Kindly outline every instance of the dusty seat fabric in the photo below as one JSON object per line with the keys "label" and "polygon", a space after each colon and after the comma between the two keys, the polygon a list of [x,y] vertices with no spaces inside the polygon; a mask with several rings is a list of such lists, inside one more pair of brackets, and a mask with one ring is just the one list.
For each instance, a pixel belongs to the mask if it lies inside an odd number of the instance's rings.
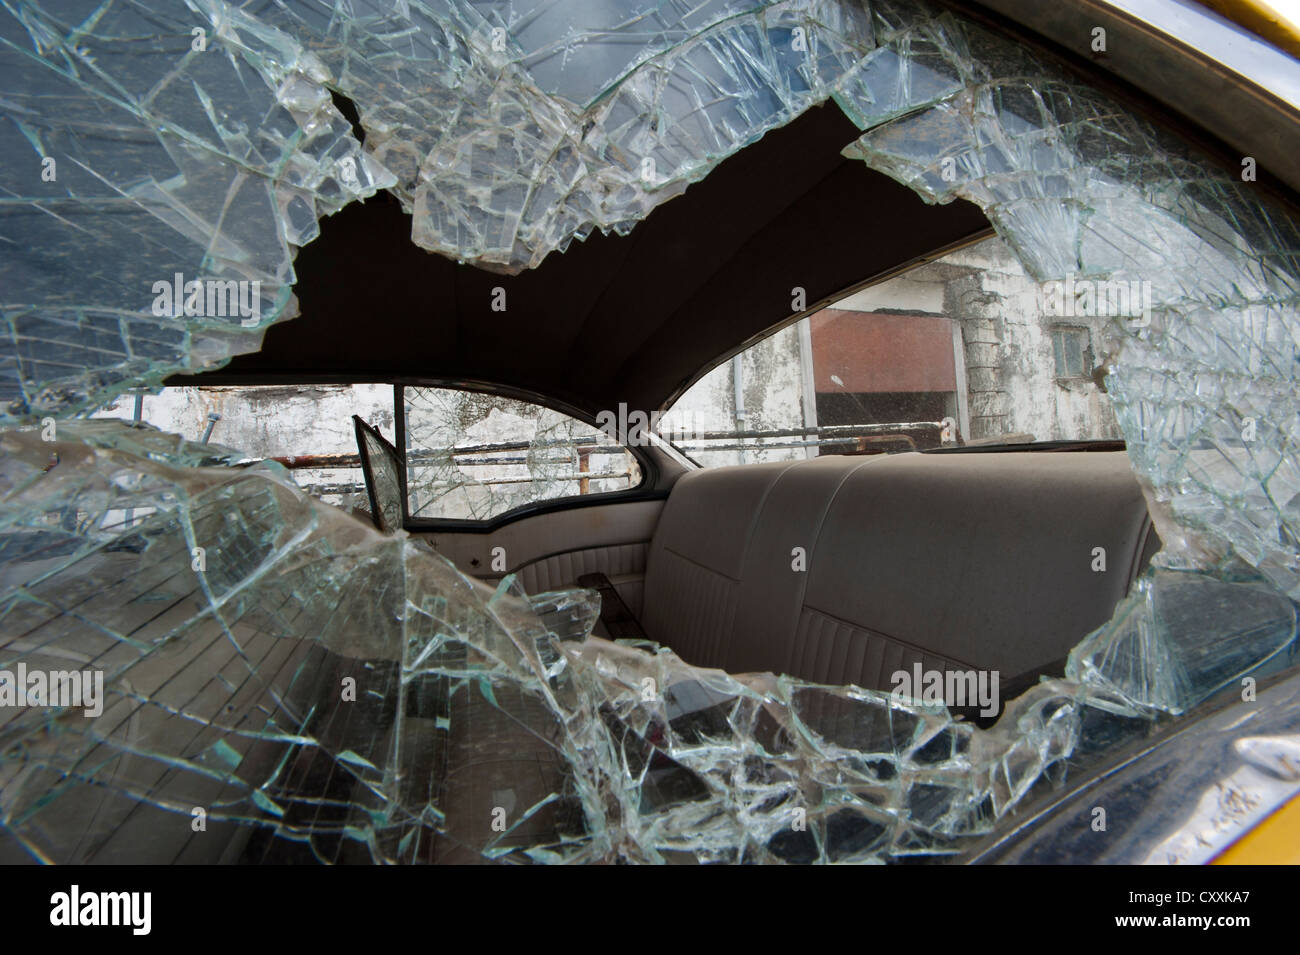
{"label": "dusty seat fabric", "polygon": [[643,622],[647,633],[693,663],[737,672],[770,671],[819,682],[888,690],[892,672],[919,664],[925,669],[993,668],[1010,678],[1059,659],[1082,637],[1106,621],[1149,555],[1152,530],[1143,496],[1122,452],[1070,453],[1012,452],[824,458],[692,472],[675,485],[652,543],[647,570]]}

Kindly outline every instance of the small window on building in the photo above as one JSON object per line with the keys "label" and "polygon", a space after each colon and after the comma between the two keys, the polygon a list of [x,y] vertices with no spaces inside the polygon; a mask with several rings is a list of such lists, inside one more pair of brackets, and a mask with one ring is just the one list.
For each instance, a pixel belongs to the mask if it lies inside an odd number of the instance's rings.
{"label": "small window on building", "polygon": [[1058,326],[1051,330],[1055,361],[1055,377],[1059,379],[1088,377],[1091,371],[1092,355],[1089,329],[1080,327]]}

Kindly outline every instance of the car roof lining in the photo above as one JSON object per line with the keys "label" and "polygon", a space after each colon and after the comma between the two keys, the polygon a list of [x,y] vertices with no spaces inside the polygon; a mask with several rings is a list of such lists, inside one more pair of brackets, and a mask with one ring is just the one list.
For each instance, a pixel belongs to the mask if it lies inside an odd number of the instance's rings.
{"label": "car roof lining", "polygon": [[[423,251],[409,241],[410,219],[388,194],[350,205],[321,223],[321,236],[299,252],[295,266],[301,315],[270,327],[258,352],[234,357],[223,369],[167,378],[167,385],[207,385],[391,381],[452,383],[465,378],[536,394],[592,415],[625,401],[630,408],[656,409],[719,354],[793,318],[791,288],[804,287],[808,303],[820,301],[937,248],[989,232],[989,223],[979,208],[965,201],[930,206],[898,182],[839,154],[860,132],[834,105],[829,104],[808,111],[720,164],[709,176],[658,208],[626,236],[596,234],[518,275],[499,274]],[[491,310],[495,288],[505,291],[506,311]]]}

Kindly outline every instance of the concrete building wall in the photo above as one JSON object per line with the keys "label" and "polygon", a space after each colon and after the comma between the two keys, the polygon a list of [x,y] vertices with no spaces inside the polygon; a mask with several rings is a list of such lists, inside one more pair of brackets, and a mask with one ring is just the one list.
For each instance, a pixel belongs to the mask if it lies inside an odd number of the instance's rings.
{"label": "concrete building wall", "polygon": [[[961,351],[965,372],[967,421],[962,429],[962,439],[994,442],[1003,439],[1048,441],[1121,437],[1108,398],[1090,377],[1058,378],[1051,332],[1056,324],[1088,329],[1095,364],[1099,362],[1106,317],[1059,320],[1043,314],[1041,286],[1025,273],[1011,250],[993,237],[844,298],[826,311],[842,320],[848,312],[880,325],[861,338],[900,337],[888,328],[911,316],[931,328],[935,317],[955,321],[961,334],[952,351]],[[744,353],[742,369],[750,427],[790,427],[803,415],[800,358],[794,325]],[[672,410],[708,420],[726,420],[734,413],[734,370],[730,361],[713,370],[685,394]],[[739,463],[737,452],[694,455],[704,464]],[[882,347],[852,360],[888,363],[897,360]],[[813,353],[824,356],[829,346],[816,338],[824,323],[812,318]],[[953,365],[945,354],[934,360],[946,366],[929,380],[951,382]],[[896,390],[900,370],[881,376],[883,390]],[[833,392],[836,386],[819,379],[812,383],[816,391]],[[871,373],[853,377],[870,390]],[[847,391],[856,388],[843,373]],[[931,341],[928,353],[939,354]],[[761,459],[774,459],[770,450]]]}
{"label": "concrete building wall", "polygon": [[[352,417],[355,413],[377,428],[390,442],[394,440],[393,387],[384,383],[346,386],[188,387],[165,388],[157,395],[144,395],[141,421],[192,440],[200,440],[209,424],[209,414],[218,414],[210,439],[212,443],[239,450],[254,458],[325,454],[354,454],[357,450]],[[350,507],[368,507],[364,491],[360,487],[363,477],[359,468],[299,469],[290,472],[299,485],[309,489],[328,502]],[[122,395],[93,416],[133,419],[135,395]]]}
{"label": "concrete building wall", "polygon": [[1011,251],[999,239],[990,239],[946,256],[944,261],[923,268],[942,271],[946,276],[944,311],[960,324],[965,352],[970,412],[970,440],[988,440],[1007,435],[1030,435],[1037,441],[1112,438],[1121,437],[1109,400],[1091,378],[1057,378],[1052,336],[1054,325],[1087,328],[1095,363],[1099,363],[1106,318],[1073,318],[1061,321],[1043,314],[1041,286],[1025,273]]}
{"label": "concrete building wall", "polygon": [[[394,438],[393,390],[391,384],[343,386],[194,387],[165,388],[160,394],[144,396],[142,421],[196,441],[205,431],[210,413],[220,414],[211,434],[211,442],[244,451],[254,457],[356,452],[352,415],[358,414],[390,440]],[[135,396],[124,395],[96,413],[96,417],[132,418]]]}
{"label": "concrete building wall", "polygon": [[[791,325],[758,343],[738,356],[717,366],[697,382],[677,401],[662,420],[661,433],[686,431],[689,435],[712,431],[793,429],[804,427],[809,410],[805,408],[805,378],[798,325]],[[807,457],[807,450],[798,437],[765,440],[762,445],[752,440],[700,441],[687,437],[679,442],[687,453],[705,467],[793,459]],[[737,372],[739,376],[741,400],[738,408],[736,393]]]}

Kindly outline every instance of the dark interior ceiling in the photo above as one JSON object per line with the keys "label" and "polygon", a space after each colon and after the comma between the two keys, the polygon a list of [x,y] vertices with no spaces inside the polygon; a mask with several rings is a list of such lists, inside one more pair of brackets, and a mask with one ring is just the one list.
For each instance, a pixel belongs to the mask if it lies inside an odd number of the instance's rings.
{"label": "dark interior ceiling", "polygon": [[[321,237],[301,250],[295,263],[301,316],[269,328],[260,352],[236,357],[225,368],[195,376],[173,376],[166,384],[251,384],[381,381],[472,381],[531,392],[592,415],[625,401],[630,409],[656,409],[710,362],[791,316],[792,287],[803,287],[809,306],[865,280],[990,228],[979,208],[963,201],[933,207],[887,177],[839,154],[860,133],[833,104],[813,109],[723,162],[705,179],[657,209],[626,237],[596,234],[517,277],[496,274],[421,250],[410,241],[411,220],[387,193],[350,206],[321,222]],[[493,288],[506,289],[506,311],[492,311]]]}

